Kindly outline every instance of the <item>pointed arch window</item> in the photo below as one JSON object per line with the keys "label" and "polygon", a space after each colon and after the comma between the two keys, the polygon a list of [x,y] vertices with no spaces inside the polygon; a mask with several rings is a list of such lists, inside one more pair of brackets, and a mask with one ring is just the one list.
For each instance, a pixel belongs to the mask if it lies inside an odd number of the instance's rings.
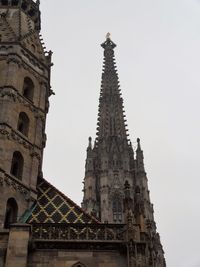
{"label": "pointed arch window", "polygon": [[19,115],[18,124],[17,128],[23,135],[28,136],[29,126],[30,121],[29,120],[28,115],[27,117],[26,113],[22,112]]}
{"label": "pointed arch window", "polygon": [[11,167],[11,174],[17,178],[21,180],[22,180],[23,171],[24,163],[24,159],[22,155],[19,151],[15,151],[13,154],[12,162]]}
{"label": "pointed arch window", "polygon": [[7,202],[6,209],[5,219],[4,224],[4,228],[8,229],[10,226],[12,224],[17,222],[18,208],[18,206],[16,200],[13,198],[9,198]]}
{"label": "pointed arch window", "polygon": [[116,223],[121,223],[122,221],[122,202],[120,198],[116,196],[115,196],[113,200],[113,221]]}
{"label": "pointed arch window", "polygon": [[26,77],[24,78],[23,91],[23,96],[27,98],[28,100],[33,101],[34,91],[34,84],[32,80],[28,77]]}

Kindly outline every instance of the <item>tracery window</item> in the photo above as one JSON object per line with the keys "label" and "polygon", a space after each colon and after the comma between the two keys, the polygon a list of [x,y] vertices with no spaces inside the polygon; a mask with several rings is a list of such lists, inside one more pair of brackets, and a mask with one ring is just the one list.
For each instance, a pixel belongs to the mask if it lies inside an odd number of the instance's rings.
{"label": "tracery window", "polygon": [[5,219],[4,224],[4,228],[9,228],[9,227],[12,223],[16,223],[17,221],[18,210],[18,206],[16,200],[13,198],[9,198],[7,202],[6,209]]}
{"label": "tracery window", "polygon": [[113,200],[113,221],[116,223],[121,223],[122,221],[122,202],[120,198],[116,196],[115,196]]}
{"label": "tracery window", "polygon": [[18,131],[19,131],[26,136],[28,136],[29,124],[29,119],[27,115],[25,114],[27,113],[21,112],[19,115],[18,124],[18,128],[17,126]]}
{"label": "tracery window", "polygon": [[34,89],[34,84],[32,80],[28,77],[26,77],[24,78],[23,91],[23,96],[30,100],[31,101],[33,101]]}
{"label": "tracery window", "polygon": [[22,154],[18,151],[15,151],[13,154],[12,162],[11,167],[11,174],[17,178],[21,180],[22,180],[23,171],[24,161]]}

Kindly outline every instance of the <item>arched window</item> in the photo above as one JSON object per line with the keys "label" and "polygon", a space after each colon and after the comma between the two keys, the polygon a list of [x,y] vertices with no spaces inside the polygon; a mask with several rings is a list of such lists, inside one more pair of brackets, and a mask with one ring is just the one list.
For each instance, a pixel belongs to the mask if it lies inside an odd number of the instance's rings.
{"label": "arched window", "polygon": [[24,79],[23,92],[23,96],[30,100],[31,101],[33,101],[34,89],[34,84],[32,80],[28,77],[25,77]]}
{"label": "arched window", "polygon": [[4,224],[4,228],[9,228],[10,224],[15,223],[17,222],[18,208],[18,206],[16,200],[13,198],[9,198],[7,202],[6,209],[5,219]]}
{"label": "arched window", "polygon": [[22,180],[23,171],[24,161],[22,154],[18,151],[15,151],[13,154],[11,169],[11,174],[15,176],[17,178],[21,180]]}
{"label": "arched window", "polygon": [[29,124],[29,119],[27,115],[25,114],[27,113],[22,112],[19,114],[18,125],[17,127],[18,131],[19,131],[26,136],[28,136]]}
{"label": "arched window", "polygon": [[122,221],[122,202],[120,198],[116,196],[115,198],[114,196],[113,203],[113,219],[115,223],[121,223]]}

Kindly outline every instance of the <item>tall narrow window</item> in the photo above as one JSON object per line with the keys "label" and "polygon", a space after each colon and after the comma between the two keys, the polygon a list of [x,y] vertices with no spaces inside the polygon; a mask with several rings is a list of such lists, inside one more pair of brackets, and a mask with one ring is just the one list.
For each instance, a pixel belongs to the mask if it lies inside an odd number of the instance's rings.
{"label": "tall narrow window", "polygon": [[33,82],[29,77],[25,77],[24,79],[23,92],[24,97],[25,97],[31,101],[33,101],[34,90],[34,86]]}
{"label": "tall narrow window", "polygon": [[15,223],[17,222],[18,208],[18,206],[16,200],[13,198],[9,198],[7,202],[6,209],[5,219],[4,224],[4,228],[9,228],[10,224]]}
{"label": "tall narrow window", "polygon": [[29,124],[29,119],[27,115],[25,114],[27,113],[22,112],[19,114],[18,125],[18,131],[19,131],[26,136],[28,136]]}
{"label": "tall narrow window", "polygon": [[113,203],[113,219],[115,223],[121,223],[122,221],[122,203],[120,198],[116,196],[115,198],[114,196]]}
{"label": "tall narrow window", "polygon": [[24,161],[22,154],[18,151],[15,151],[13,154],[11,169],[11,174],[17,178],[21,180],[22,180],[23,171]]}

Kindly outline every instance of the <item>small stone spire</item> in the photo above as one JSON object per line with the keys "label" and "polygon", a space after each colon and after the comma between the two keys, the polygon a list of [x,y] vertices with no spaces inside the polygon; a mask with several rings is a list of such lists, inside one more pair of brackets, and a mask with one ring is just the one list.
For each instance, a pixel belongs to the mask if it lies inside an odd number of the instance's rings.
{"label": "small stone spire", "polygon": [[140,171],[145,172],[144,163],[144,159],[143,152],[141,148],[140,140],[141,139],[137,138],[137,144],[136,155],[136,159],[138,171]]}
{"label": "small stone spire", "polygon": [[140,138],[137,138],[137,151],[141,151],[141,149]]}
{"label": "small stone spire", "polygon": [[88,144],[87,151],[91,151],[92,149],[92,138],[90,136],[88,139]]}

